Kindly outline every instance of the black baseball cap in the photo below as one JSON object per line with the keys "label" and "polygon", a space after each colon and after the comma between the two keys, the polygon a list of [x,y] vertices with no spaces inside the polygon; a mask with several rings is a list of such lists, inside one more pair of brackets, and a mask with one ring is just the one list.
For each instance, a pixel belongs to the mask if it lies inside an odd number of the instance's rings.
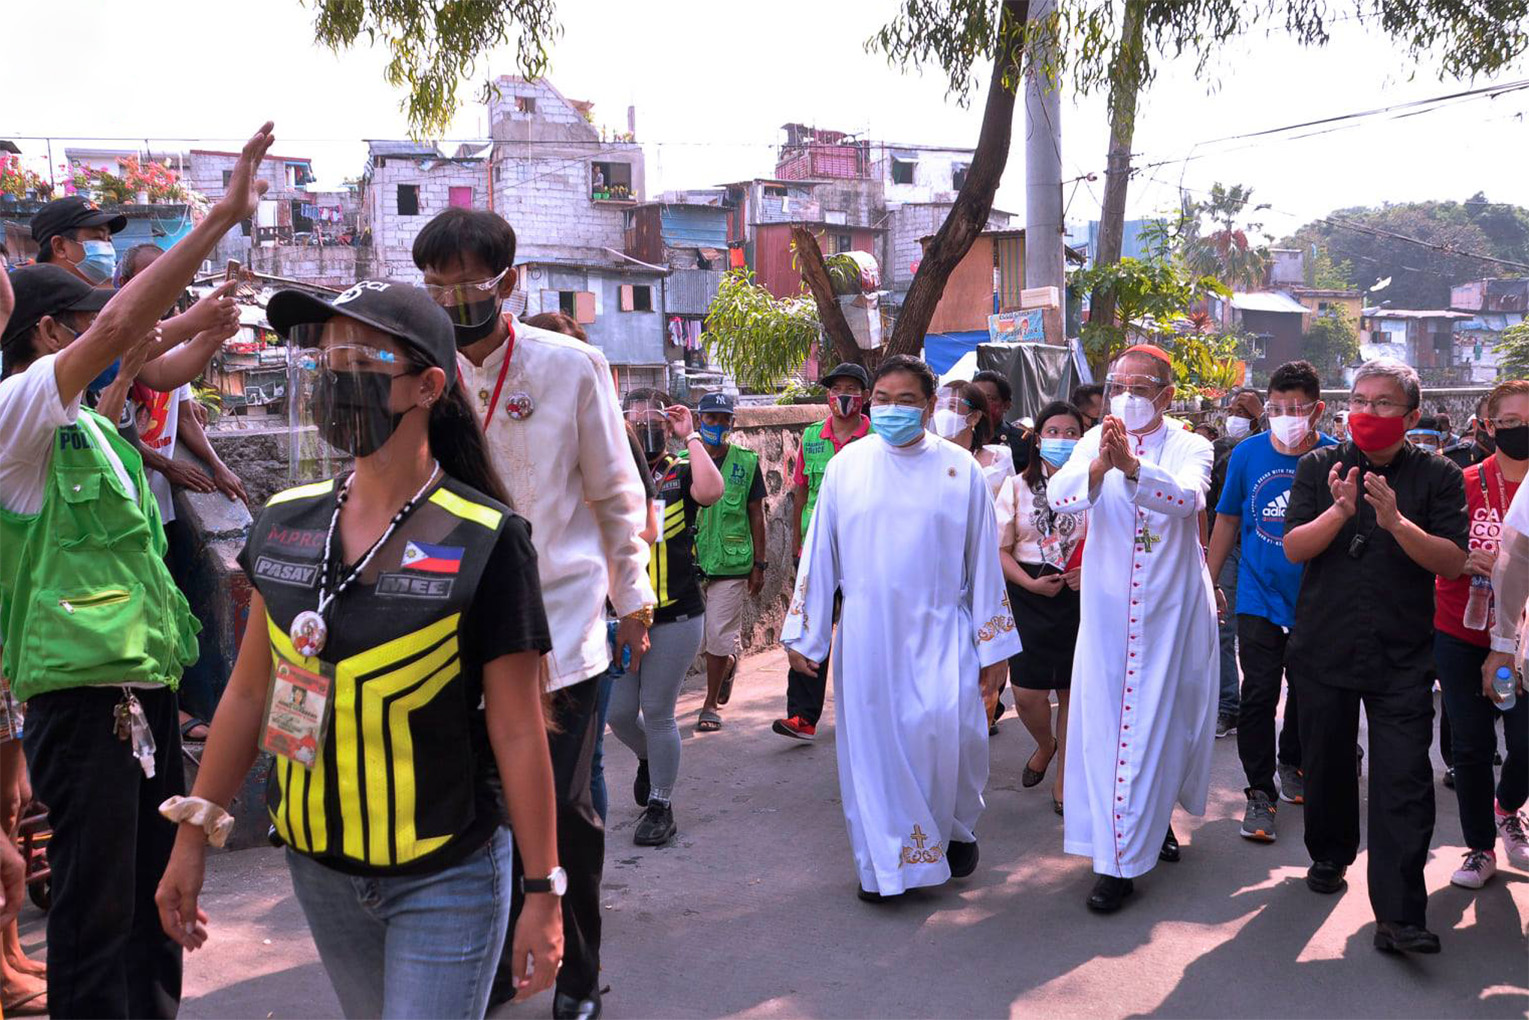
{"label": "black baseball cap", "polygon": [[15,339],[30,330],[45,316],[56,316],[66,312],[96,312],[102,309],[115,293],[114,289],[94,287],[63,268],[49,263],[37,263],[15,269],[8,274],[15,297],[15,308],[0,337],[0,345],[8,346]]}
{"label": "black baseball cap", "polygon": [[714,413],[724,413],[730,415],[735,414],[735,403],[732,397],[722,393],[711,393],[701,397],[698,403],[697,414]]}
{"label": "black baseball cap", "polygon": [[51,238],[69,230],[81,227],[107,226],[111,234],[119,233],[127,224],[127,216],[103,210],[85,196],[74,195],[48,202],[31,219],[31,230],[33,238],[40,248],[45,248]]}
{"label": "black baseball cap", "polygon": [[851,363],[841,363],[828,374],[820,378],[820,384],[826,389],[836,379],[843,378],[852,379],[860,384],[863,390],[871,389],[871,382],[869,374],[864,367]]}
{"label": "black baseball cap", "polygon": [[448,385],[457,378],[456,347],[453,325],[449,315],[423,288],[399,281],[363,280],[331,299],[320,298],[306,291],[282,290],[272,296],[266,308],[266,317],[273,328],[285,338],[295,326],[324,322],[337,315],[350,318],[389,334],[423,357],[427,366],[439,367],[446,373]]}

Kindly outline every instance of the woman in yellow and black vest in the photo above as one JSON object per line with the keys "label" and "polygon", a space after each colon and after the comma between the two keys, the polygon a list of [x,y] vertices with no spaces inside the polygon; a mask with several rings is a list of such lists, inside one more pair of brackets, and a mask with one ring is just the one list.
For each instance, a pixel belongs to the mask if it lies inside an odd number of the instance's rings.
{"label": "woman in yellow and black vest", "polygon": [[[608,719],[611,730],[639,759],[633,790],[635,802],[646,810],[634,829],[633,842],[640,846],[661,846],[678,833],[671,802],[679,771],[681,741],[675,717],[677,699],[686,674],[701,649],[706,609],[694,554],[694,530],[700,509],[715,503],[723,494],[723,480],[696,432],[690,410],[659,391],[645,388],[631,391],[624,402],[628,425],[637,432],[655,488],[654,504],[660,529],[647,568],[657,601],[648,650],[637,669],[615,676]],[[668,440],[675,432],[685,437],[688,456],[675,456],[668,452]]]}
{"label": "woman in yellow and black vest", "polygon": [[192,798],[171,808],[183,823],[157,898],[163,925],[189,950],[206,939],[198,904],[206,845],[260,748],[275,754],[267,808],[322,961],[347,1016],[483,1017],[505,935],[511,906],[512,832],[525,868],[527,901],[513,944],[518,991],[528,995],[551,985],[562,957],[560,897],[567,882],[557,865],[552,778],[541,703],[540,658],[551,647],[528,524],[509,510],[457,375],[452,321],[427,291],[397,282],[362,281],[329,303],[293,290],[276,294],[267,317],[312,368],[311,411],[323,440],[355,458],[352,474],[277,493],[255,521],[240,561],[257,590],[237,664],[215,716]]}

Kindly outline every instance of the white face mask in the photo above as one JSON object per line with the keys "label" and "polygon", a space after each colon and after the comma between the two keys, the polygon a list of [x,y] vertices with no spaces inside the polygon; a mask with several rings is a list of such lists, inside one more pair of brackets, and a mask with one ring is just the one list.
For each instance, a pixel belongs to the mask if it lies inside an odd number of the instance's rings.
{"label": "white face mask", "polygon": [[1286,447],[1296,447],[1306,439],[1310,432],[1310,424],[1307,418],[1303,416],[1278,416],[1270,419],[1270,428],[1275,438]]}
{"label": "white face mask", "polygon": [[1252,421],[1246,417],[1236,416],[1226,418],[1225,425],[1227,434],[1230,438],[1239,439],[1243,438],[1251,432]]}
{"label": "white face mask", "polygon": [[946,439],[951,439],[960,434],[966,427],[966,420],[964,416],[953,410],[945,409],[938,409],[932,414],[931,429],[936,435]]}
{"label": "white face mask", "polygon": [[1111,398],[1110,405],[1111,414],[1121,419],[1127,430],[1131,432],[1142,432],[1150,426],[1157,416],[1155,402],[1149,398],[1129,393],[1120,393]]}

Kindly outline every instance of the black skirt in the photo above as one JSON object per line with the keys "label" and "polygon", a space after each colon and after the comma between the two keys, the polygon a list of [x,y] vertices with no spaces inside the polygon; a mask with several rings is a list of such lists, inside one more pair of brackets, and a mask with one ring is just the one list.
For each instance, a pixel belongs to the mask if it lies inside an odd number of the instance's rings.
{"label": "black skirt", "polygon": [[[1008,583],[1008,594],[1023,648],[1020,653],[1010,658],[1010,683],[1017,688],[1033,690],[1064,690],[1069,689],[1080,619],[1080,593],[1064,586],[1056,595],[1048,597],[1033,593],[1013,583]],[[1021,562],[1020,567],[1032,578],[1039,576],[1044,567]]]}

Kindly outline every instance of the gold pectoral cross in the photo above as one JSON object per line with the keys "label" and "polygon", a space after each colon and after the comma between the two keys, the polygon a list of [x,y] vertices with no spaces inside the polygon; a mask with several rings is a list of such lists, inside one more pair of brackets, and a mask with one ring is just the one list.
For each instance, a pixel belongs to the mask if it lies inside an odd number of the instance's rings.
{"label": "gold pectoral cross", "polygon": [[1143,551],[1150,554],[1154,544],[1161,541],[1161,536],[1156,534],[1152,533],[1145,522],[1143,522],[1140,530],[1136,537],[1136,541],[1143,547]]}

